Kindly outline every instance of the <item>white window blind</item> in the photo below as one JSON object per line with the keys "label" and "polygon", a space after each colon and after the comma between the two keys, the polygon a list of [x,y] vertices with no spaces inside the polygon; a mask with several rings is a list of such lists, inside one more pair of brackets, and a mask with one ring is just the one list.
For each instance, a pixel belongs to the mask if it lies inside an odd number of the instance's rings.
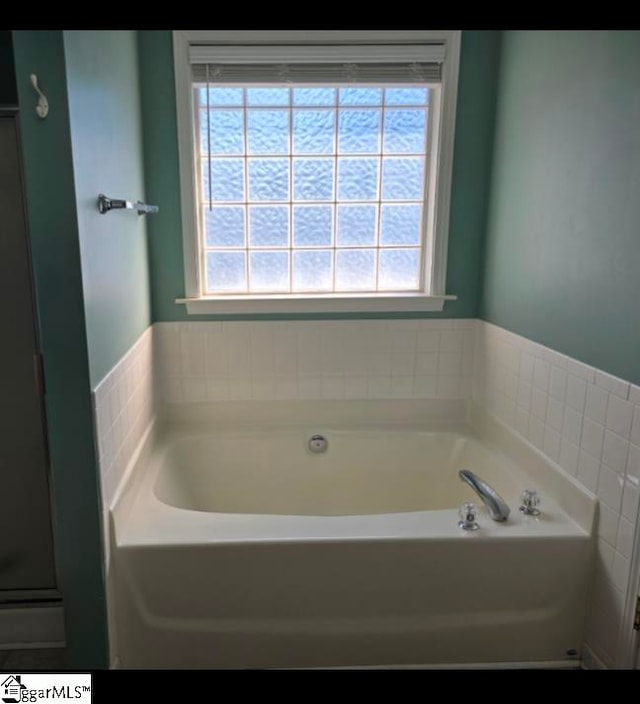
{"label": "white window blind", "polygon": [[193,80],[199,82],[234,83],[242,82],[261,83],[409,83],[420,82],[437,83],[441,81],[442,67],[445,57],[445,48],[443,44],[426,44],[422,45],[360,45],[260,46],[227,46],[191,45],[189,52]]}

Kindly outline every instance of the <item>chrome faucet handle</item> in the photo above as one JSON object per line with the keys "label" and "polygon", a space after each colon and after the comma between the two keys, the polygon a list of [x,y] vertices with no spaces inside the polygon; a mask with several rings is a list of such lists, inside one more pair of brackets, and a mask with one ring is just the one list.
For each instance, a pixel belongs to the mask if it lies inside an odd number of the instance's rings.
{"label": "chrome faucet handle", "polygon": [[525,489],[521,496],[522,505],[518,509],[526,515],[532,515],[536,516],[541,514],[540,510],[537,508],[540,504],[540,499],[537,491],[532,489]]}
{"label": "chrome faucet handle", "polygon": [[470,502],[464,502],[460,508],[459,512],[460,520],[458,524],[461,529],[469,531],[474,531],[479,529],[479,525],[477,522],[478,511],[474,503]]}

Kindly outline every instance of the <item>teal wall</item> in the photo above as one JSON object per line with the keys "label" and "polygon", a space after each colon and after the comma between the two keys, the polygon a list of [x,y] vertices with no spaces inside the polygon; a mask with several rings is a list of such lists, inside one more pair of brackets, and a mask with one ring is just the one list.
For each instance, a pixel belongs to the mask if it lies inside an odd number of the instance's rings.
{"label": "teal wall", "polygon": [[115,211],[102,216],[96,208],[97,194],[102,193],[115,198],[145,201],[136,31],[65,31],[64,39],[73,159],[91,380],[93,388],[128,350],[150,323],[150,313],[146,229],[147,217],[140,217],[131,211]]}
{"label": "teal wall", "polygon": [[[484,240],[495,102],[496,74],[500,41],[499,31],[465,31],[463,35],[456,129],[447,280],[447,293],[459,295],[456,302],[447,304],[440,317],[475,317],[477,313],[481,280],[481,263]],[[187,316],[185,307],[174,303],[174,299],[185,295],[183,261],[172,45],[171,31],[145,31],[139,33],[139,48],[147,198],[160,206],[160,215],[148,221],[153,321],[214,319],[214,316]],[[265,317],[386,317],[390,314],[388,315],[274,316]]]}
{"label": "teal wall", "polygon": [[481,317],[634,383],[640,383],[640,32],[624,31],[522,31],[504,33],[496,121],[494,161],[488,222],[484,285]]}
{"label": "teal wall", "polygon": [[[46,383],[46,404],[56,539],[56,557],[60,588],[63,594],[66,634],[70,667],[78,669],[106,667],[106,625],[102,562],[101,519],[99,510],[96,459],[93,435],[89,370],[68,109],[62,31],[18,31],[13,33],[18,90],[27,207],[39,320],[40,343],[43,351]],[[47,120],[40,120],[35,113],[36,99],[28,78],[35,72],[51,104]]]}

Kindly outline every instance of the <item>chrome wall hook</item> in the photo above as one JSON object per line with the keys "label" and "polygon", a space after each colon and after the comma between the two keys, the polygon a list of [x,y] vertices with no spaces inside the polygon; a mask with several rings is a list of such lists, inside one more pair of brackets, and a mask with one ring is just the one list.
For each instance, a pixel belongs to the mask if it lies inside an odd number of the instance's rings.
{"label": "chrome wall hook", "polygon": [[30,74],[30,80],[32,85],[34,89],[37,93],[39,97],[38,102],[36,108],[36,113],[41,119],[45,119],[49,112],[49,105],[48,100],[39,88],[37,74]]}

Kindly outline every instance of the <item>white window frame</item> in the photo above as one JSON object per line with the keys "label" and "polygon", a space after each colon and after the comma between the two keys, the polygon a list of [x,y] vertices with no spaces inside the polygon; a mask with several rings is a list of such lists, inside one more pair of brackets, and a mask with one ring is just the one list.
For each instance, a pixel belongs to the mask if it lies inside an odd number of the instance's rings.
{"label": "white window frame", "polygon": [[[182,30],[173,32],[173,42],[184,258],[185,297],[176,299],[176,304],[185,304],[188,314],[218,314],[442,311],[446,300],[456,300],[456,295],[447,295],[445,290],[450,210],[450,203],[461,34],[460,30],[424,31],[290,31],[231,31]],[[408,293],[369,293],[230,295],[203,295],[200,280],[200,246],[197,222],[196,146],[194,129],[192,84],[189,48],[191,44],[257,45],[266,43],[285,46],[289,44],[412,44],[432,42],[445,43],[445,57],[438,106],[430,106],[429,119],[437,122],[439,140],[433,145],[431,158],[438,164],[436,184],[430,181],[429,188],[435,190],[429,195],[435,206],[432,240],[424,243],[427,267],[426,280],[431,282],[430,290]]]}

